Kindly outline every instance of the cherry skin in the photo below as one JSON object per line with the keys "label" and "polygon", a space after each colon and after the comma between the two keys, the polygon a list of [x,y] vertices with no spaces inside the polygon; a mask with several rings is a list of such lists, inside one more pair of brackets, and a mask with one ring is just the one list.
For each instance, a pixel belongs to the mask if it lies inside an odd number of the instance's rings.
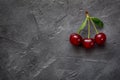
{"label": "cherry skin", "polygon": [[93,38],[87,38],[83,39],[83,46],[87,49],[93,48],[95,44],[95,42]]}
{"label": "cherry skin", "polygon": [[99,33],[95,35],[95,42],[99,45],[103,45],[105,43],[106,39],[106,35],[103,33]]}
{"label": "cherry skin", "polygon": [[75,33],[73,33],[70,35],[70,39],[69,39],[71,44],[75,46],[79,46],[82,42],[82,38],[79,34]]}

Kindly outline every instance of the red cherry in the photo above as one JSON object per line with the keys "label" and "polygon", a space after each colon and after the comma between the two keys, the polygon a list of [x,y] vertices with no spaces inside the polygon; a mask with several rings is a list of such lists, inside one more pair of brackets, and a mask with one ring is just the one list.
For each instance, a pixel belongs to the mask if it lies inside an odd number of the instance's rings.
{"label": "red cherry", "polygon": [[95,42],[99,45],[103,45],[105,43],[106,39],[106,35],[103,33],[99,33],[95,35]]}
{"label": "red cherry", "polygon": [[72,45],[79,46],[82,42],[82,38],[79,34],[75,33],[72,33],[70,36],[70,41]]}
{"label": "red cherry", "polygon": [[94,47],[95,43],[94,39],[90,38],[87,38],[83,39],[83,46],[88,49]]}

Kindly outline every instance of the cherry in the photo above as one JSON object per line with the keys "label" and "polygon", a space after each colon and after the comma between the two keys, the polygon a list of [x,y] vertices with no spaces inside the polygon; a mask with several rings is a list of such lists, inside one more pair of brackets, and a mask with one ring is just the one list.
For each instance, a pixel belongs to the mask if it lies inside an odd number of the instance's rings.
{"label": "cherry", "polygon": [[72,33],[70,36],[70,41],[72,45],[79,46],[82,42],[82,38],[79,34],[75,33]]}
{"label": "cherry", "polygon": [[92,38],[87,38],[83,39],[83,46],[88,49],[94,47],[95,43],[94,39]]}
{"label": "cherry", "polygon": [[103,45],[105,43],[106,39],[106,35],[103,33],[99,33],[95,35],[95,42],[99,45]]}

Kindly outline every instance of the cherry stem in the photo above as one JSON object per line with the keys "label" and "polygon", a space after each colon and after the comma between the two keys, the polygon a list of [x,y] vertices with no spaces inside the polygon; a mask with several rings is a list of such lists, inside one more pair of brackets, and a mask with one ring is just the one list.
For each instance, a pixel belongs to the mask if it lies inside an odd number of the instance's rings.
{"label": "cherry stem", "polygon": [[87,18],[88,28],[88,38],[90,38],[90,18],[89,20],[90,17],[88,11],[85,12]]}
{"label": "cherry stem", "polygon": [[99,33],[94,23],[90,17],[90,20],[97,34]]}
{"label": "cherry stem", "polygon": [[88,38],[90,38],[90,21],[88,16]]}
{"label": "cherry stem", "polygon": [[[98,33],[99,33],[96,27],[96,26],[89,15],[88,11],[85,12],[86,16],[88,25],[88,38],[90,38],[90,22],[91,22],[94,28],[94,29],[98,35]],[[81,30],[77,30],[79,31],[76,33],[80,34]]]}
{"label": "cherry stem", "polygon": [[89,22],[90,20],[97,34],[99,33],[96,27],[96,26],[89,15],[88,11],[85,12]]}
{"label": "cherry stem", "polygon": [[[88,12],[88,11],[85,12],[87,19],[89,17]],[[81,32],[81,30],[79,28],[77,32],[79,35]]]}
{"label": "cherry stem", "polygon": [[88,11],[85,11],[86,16],[89,15]]}
{"label": "cherry stem", "polygon": [[80,34],[81,32],[82,31],[78,29],[77,33]]}
{"label": "cherry stem", "polygon": [[82,30],[80,28],[81,28],[80,26],[78,30],[77,33],[80,34]]}

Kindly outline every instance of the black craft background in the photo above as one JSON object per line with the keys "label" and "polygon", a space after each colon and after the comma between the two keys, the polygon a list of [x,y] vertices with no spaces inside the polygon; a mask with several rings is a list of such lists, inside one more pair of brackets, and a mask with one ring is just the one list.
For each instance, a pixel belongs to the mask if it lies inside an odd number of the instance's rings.
{"label": "black craft background", "polygon": [[[119,26],[120,18],[120,0],[0,0],[0,80],[120,80],[120,36],[119,38],[120,30],[120,24]],[[105,46],[101,47],[96,46],[93,50],[87,50],[81,47],[76,48],[72,46],[69,42],[69,35],[74,32],[76,32],[78,28],[82,22],[85,18],[85,13],[84,15],[85,10],[88,10],[91,16],[97,17],[101,19],[104,23],[104,29],[98,29],[102,32],[106,33],[107,37],[107,41]],[[84,29],[81,34],[83,37],[87,36],[87,28]],[[92,28],[91,38],[95,35],[94,31]]]}

